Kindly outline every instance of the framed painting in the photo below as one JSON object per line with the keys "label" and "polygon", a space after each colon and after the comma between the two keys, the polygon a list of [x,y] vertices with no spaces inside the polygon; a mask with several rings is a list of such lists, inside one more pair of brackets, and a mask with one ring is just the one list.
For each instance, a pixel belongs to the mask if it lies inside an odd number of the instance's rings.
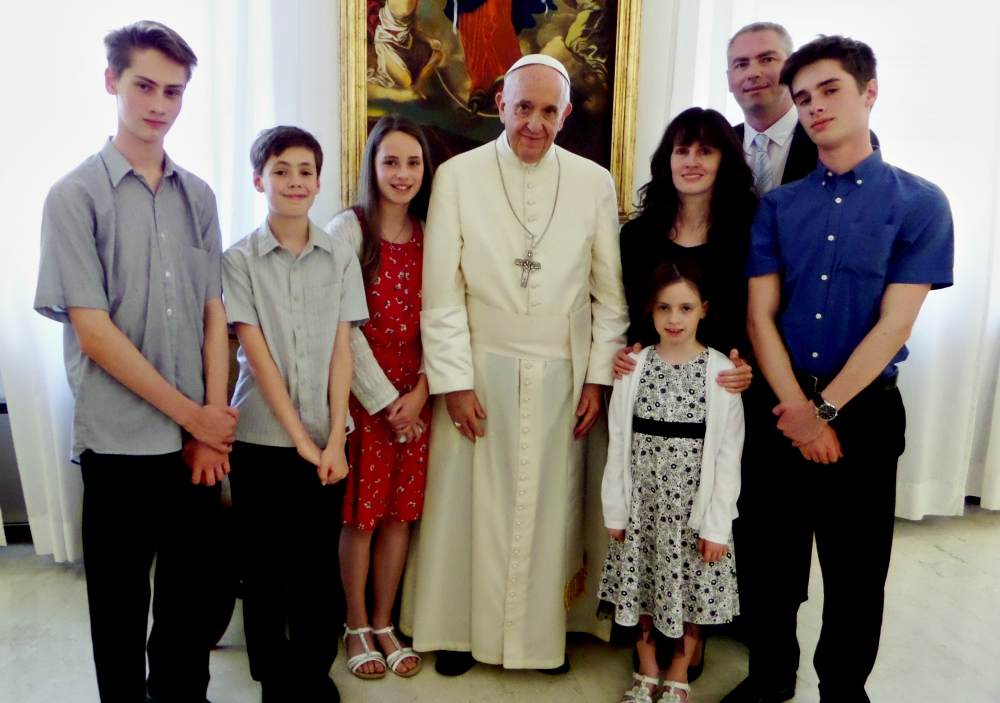
{"label": "framed painting", "polygon": [[555,143],[609,168],[615,182],[622,220],[631,212],[633,156],[635,136],[640,0],[341,0],[341,196],[344,207],[354,201],[361,157],[368,132],[381,115],[396,111],[420,124],[428,137],[435,163],[497,138],[502,130],[495,99],[507,68],[523,54],[545,53],[561,61],[571,76],[573,111]]}

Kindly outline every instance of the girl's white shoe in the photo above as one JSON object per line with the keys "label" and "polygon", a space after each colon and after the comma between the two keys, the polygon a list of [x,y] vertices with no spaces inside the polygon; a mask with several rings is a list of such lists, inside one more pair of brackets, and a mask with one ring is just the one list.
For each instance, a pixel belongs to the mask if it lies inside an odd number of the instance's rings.
{"label": "girl's white shoe", "polygon": [[690,685],[688,684],[668,680],[663,682],[663,692],[659,703],[683,703],[687,699],[682,699],[677,692],[679,690],[690,693]]}
{"label": "girl's white shoe", "polygon": [[[653,699],[652,696],[656,694],[659,683],[659,679],[642,675],[634,671],[633,679],[637,684],[623,695],[621,703],[652,703]],[[652,684],[654,690],[650,691],[646,684]]]}

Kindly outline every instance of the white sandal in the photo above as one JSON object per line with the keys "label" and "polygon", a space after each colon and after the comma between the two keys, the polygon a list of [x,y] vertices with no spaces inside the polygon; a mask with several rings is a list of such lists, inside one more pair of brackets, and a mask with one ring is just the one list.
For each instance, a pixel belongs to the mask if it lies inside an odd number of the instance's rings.
{"label": "white sandal", "polygon": [[[386,661],[381,652],[371,649],[365,637],[365,633],[374,633],[370,626],[363,627],[353,630],[345,626],[344,640],[346,645],[348,635],[358,635],[366,651],[348,659],[347,665],[352,674],[362,679],[371,680],[383,678],[386,673]],[[360,667],[369,662],[379,662],[384,669],[380,672],[374,672],[368,673],[360,671]]]}
{"label": "white sandal", "polygon": [[[410,647],[403,647],[394,635],[394,627],[391,623],[387,627],[372,631],[374,635],[379,635],[384,634],[388,635],[396,650],[386,656],[386,661],[390,669],[397,675],[406,678],[413,676],[421,669],[422,663],[421,657]],[[407,658],[413,658],[417,661],[414,667],[404,672],[398,672],[398,663]]]}
{"label": "white sandal", "polygon": [[690,684],[667,680],[663,682],[663,692],[660,703],[684,703],[680,696],[675,690],[681,690],[689,694],[690,692]]}
{"label": "white sandal", "polygon": [[[638,683],[625,693],[621,699],[621,703],[651,703],[659,685],[659,679],[642,675],[634,671],[633,676],[633,680]],[[652,692],[647,688],[646,684],[653,684],[654,687]]]}

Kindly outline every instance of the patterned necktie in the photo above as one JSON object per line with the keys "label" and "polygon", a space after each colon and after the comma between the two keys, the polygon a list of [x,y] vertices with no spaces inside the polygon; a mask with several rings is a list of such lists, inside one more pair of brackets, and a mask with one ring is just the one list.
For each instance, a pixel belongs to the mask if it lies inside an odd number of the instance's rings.
{"label": "patterned necktie", "polygon": [[754,181],[758,195],[762,196],[772,188],[773,172],[772,166],[768,154],[768,145],[771,140],[765,133],[758,133],[753,140],[756,147],[756,157],[753,170]]}

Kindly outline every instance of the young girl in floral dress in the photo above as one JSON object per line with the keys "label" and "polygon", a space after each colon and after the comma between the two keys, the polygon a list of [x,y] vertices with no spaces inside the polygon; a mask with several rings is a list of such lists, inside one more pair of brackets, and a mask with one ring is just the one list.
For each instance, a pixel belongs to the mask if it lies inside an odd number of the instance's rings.
{"label": "young girl in floral dress", "polygon": [[657,640],[678,639],[662,685],[663,703],[686,703],[689,691],[688,668],[700,635],[700,625],[728,623],[739,610],[731,531],[740,486],[740,461],[744,436],[742,399],[714,382],[719,372],[735,366],[725,355],[700,343],[695,335],[709,305],[705,280],[698,266],[686,259],[662,263],[653,273],[646,308],[661,341],[632,355],[637,367],[632,374],[615,381],[609,412],[609,448],[602,489],[605,524],[612,538],[599,592],[603,610],[622,626],[639,626],[637,645],[640,663],[633,687],[621,698],[624,703],[651,703],[663,675],[656,660]]}
{"label": "young girl in floral dress", "polygon": [[[404,678],[418,673],[421,657],[397,640],[390,617],[407,554],[411,522],[420,516],[423,505],[430,416],[427,380],[421,369],[422,351],[419,326],[423,240],[421,223],[426,217],[432,173],[427,143],[419,128],[407,119],[387,114],[373,128],[364,151],[356,206],[339,214],[326,229],[356,247],[363,272],[370,320],[351,337],[355,369],[349,408],[357,429],[347,438],[350,466],[343,509],[344,524],[339,547],[341,571],[348,610],[346,636],[350,671],[361,678],[382,678],[388,668]],[[372,536],[378,528],[374,553],[374,609],[369,621],[365,600]]]}

